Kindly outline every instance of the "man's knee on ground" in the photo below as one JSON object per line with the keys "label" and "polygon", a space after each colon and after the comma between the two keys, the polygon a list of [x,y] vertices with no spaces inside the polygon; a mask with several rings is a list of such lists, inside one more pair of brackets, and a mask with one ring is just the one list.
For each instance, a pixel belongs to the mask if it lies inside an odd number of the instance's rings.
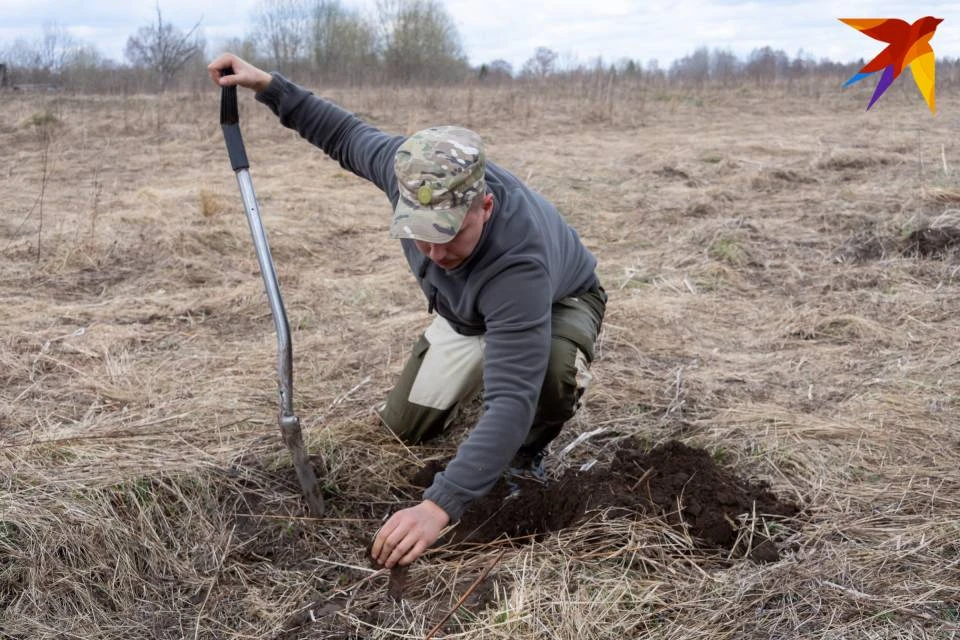
{"label": "man's knee on ground", "polygon": [[454,409],[441,410],[423,407],[405,401],[400,407],[393,406],[388,399],[377,411],[380,419],[387,428],[406,444],[418,444],[428,440],[442,433],[452,416]]}

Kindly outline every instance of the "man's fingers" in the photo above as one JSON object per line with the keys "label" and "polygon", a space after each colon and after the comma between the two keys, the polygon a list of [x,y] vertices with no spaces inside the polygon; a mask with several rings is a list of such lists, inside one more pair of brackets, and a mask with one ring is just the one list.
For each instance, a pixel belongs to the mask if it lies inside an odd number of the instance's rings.
{"label": "man's fingers", "polygon": [[424,551],[428,546],[424,540],[419,540],[414,546],[406,555],[399,559],[398,564],[401,565],[408,565],[415,561]]}
{"label": "man's fingers", "polygon": [[[254,90],[258,92],[267,89],[272,79],[271,75],[231,53],[225,53],[213,60],[207,67],[212,80],[220,87],[238,86]],[[221,74],[228,69],[232,69],[232,73],[225,76]]]}
{"label": "man's fingers", "polygon": [[370,553],[372,558],[382,565],[380,558],[387,537],[391,532],[395,526],[395,524],[391,518],[379,529],[374,538]]}
{"label": "man's fingers", "polygon": [[222,87],[226,87],[238,85],[240,84],[240,78],[236,74],[232,74],[227,76],[221,76],[218,70],[214,79],[217,84]]}
{"label": "man's fingers", "polygon": [[213,60],[207,67],[210,74],[215,80],[219,79],[221,71],[222,70],[233,65],[233,57],[229,54],[222,54]]}
{"label": "man's fingers", "polygon": [[416,537],[411,535],[404,538],[395,545],[386,561],[383,564],[389,568],[391,568],[403,559],[411,550],[415,548],[418,542]]}
{"label": "man's fingers", "polygon": [[396,548],[407,536],[410,526],[406,523],[401,523],[393,529],[393,531],[388,534],[385,539],[385,545],[391,549]]}
{"label": "man's fingers", "polygon": [[443,526],[449,521],[449,517],[436,504],[424,500],[420,505],[399,511],[390,518],[376,535],[370,551],[372,557],[379,565],[391,568],[398,564],[404,565],[409,564],[422,554],[426,548],[435,542]]}
{"label": "man's fingers", "polygon": [[378,559],[384,565],[391,568],[401,556],[412,546],[413,542],[408,534],[410,528],[403,522],[385,537],[382,549]]}
{"label": "man's fingers", "polygon": [[402,522],[398,521],[396,514],[387,521],[376,535],[371,551],[371,556],[380,564],[384,566],[396,546],[405,536],[405,529]]}
{"label": "man's fingers", "polygon": [[[208,70],[211,77],[218,86],[226,87],[238,85],[245,86],[244,82],[250,82],[250,74],[247,68],[247,63],[233,54],[225,53],[214,59],[208,66]],[[229,75],[223,75],[224,72],[229,69],[233,72]]]}
{"label": "man's fingers", "polygon": [[215,84],[220,85],[220,74],[219,70],[214,68],[212,64],[208,68],[208,72],[211,78]]}

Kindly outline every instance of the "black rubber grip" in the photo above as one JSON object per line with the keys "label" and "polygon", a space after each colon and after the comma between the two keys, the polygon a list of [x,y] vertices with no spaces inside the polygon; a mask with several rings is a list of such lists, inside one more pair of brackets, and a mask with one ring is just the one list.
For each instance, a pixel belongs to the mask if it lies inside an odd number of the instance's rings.
{"label": "black rubber grip", "polygon": [[246,154],[239,126],[239,124],[223,124],[222,128],[226,145],[232,168],[236,171],[249,168],[249,163]]}
{"label": "black rubber grip", "polygon": [[[221,98],[221,108],[220,121],[231,165],[234,171],[250,168],[246,154],[239,126],[239,116],[236,85],[228,87],[222,87]],[[234,74],[232,68],[227,68],[221,71],[221,77]]]}
{"label": "black rubber grip", "polygon": [[[221,125],[239,124],[239,116],[237,98],[237,91],[236,86],[230,86],[228,87],[222,87],[221,96],[221,104],[220,121]],[[227,68],[221,71],[221,77],[234,74],[232,68]]]}

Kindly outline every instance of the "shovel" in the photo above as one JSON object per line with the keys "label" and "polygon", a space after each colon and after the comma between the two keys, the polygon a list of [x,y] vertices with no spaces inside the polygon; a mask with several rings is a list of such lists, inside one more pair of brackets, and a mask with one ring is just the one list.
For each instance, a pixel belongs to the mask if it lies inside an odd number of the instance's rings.
{"label": "shovel", "polygon": [[[220,121],[232,167],[235,172],[271,310],[277,334],[278,356],[279,425],[282,438],[291,455],[299,482],[308,503],[311,514],[315,517],[322,517],[326,509],[316,476],[303,443],[300,421],[293,411],[292,348],[288,323],[265,231],[261,219],[252,181],[249,174],[249,166],[239,126],[239,117],[236,86],[222,87]],[[227,69],[221,75],[232,75],[232,69]]]}

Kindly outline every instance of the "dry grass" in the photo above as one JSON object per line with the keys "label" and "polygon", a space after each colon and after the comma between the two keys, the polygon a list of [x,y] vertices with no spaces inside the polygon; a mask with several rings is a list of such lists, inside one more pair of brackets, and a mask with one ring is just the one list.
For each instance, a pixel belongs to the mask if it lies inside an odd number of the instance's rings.
{"label": "dry grass", "polygon": [[[581,96],[508,90],[334,92],[332,96],[391,132],[456,121],[482,131],[494,158],[555,201],[598,257],[611,300],[591,398],[559,443],[600,426],[653,443],[676,437],[707,450],[805,506],[804,516],[777,534],[789,542],[783,560],[766,565],[702,551],[663,522],[597,511],[581,526],[508,551],[485,582],[485,593],[457,610],[439,638],[950,638],[960,636],[960,461],[957,336],[960,313],[960,264],[952,250],[928,258],[906,252],[905,238],[918,229],[956,227],[958,195],[955,94],[940,95],[940,114],[933,120],[913,94],[889,96],[864,115],[865,93],[796,97],[744,88],[720,93]],[[388,212],[383,196],[303,143],[245,95],[241,123],[293,330],[297,410],[329,496],[329,518],[309,520],[275,426],[274,331],[219,129],[217,95],[128,98],[5,96],[0,121],[0,274],[0,636],[15,638],[423,638],[505,546],[495,543],[469,552],[438,548],[412,569],[407,600],[396,605],[385,598],[386,576],[367,569],[363,550],[381,518],[397,503],[417,495],[403,480],[415,463],[452,453],[462,430],[432,447],[406,449],[383,433],[370,411],[384,396],[428,316],[397,248],[385,235]],[[41,260],[36,260],[42,143],[34,129],[51,121]],[[575,455],[610,460],[610,440],[583,444]],[[312,602],[320,620],[292,628]]]}

